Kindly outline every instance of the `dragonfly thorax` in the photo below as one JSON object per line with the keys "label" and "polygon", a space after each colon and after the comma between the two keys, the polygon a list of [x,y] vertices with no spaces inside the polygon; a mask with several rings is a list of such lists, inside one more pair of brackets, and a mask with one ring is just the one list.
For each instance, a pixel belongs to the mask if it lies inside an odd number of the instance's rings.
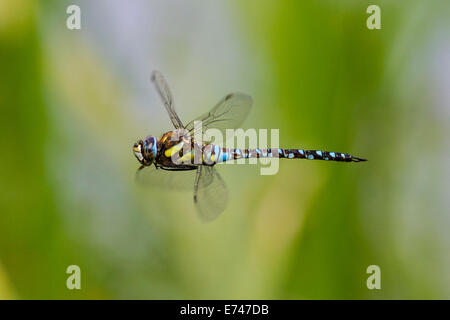
{"label": "dragonfly thorax", "polygon": [[153,136],[149,136],[139,141],[133,145],[133,151],[135,156],[140,163],[146,166],[148,166],[152,164],[155,159],[157,155],[157,138]]}

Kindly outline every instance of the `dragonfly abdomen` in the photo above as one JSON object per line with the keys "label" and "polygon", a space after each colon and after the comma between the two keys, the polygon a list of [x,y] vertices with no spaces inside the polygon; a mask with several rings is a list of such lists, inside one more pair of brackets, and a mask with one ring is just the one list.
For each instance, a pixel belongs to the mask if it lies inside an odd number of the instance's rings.
{"label": "dragonfly abdomen", "polygon": [[212,144],[210,150],[204,150],[203,160],[207,163],[216,162],[223,162],[237,159],[248,158],[274,158],[297,159],[318,160],[322,160],[346,162],[353,162],[368,161],[365,159],[359,158],[347,153],[342,153],[325,151],[315,150],[293,149],[284,149],[280,148],[274,149],[233,149],[221,148]]}
{"label": "dragonfly abdomen", "polygon": [[196,152],[200,152],[198,156],[201,156],[201,164],[206,165],[212,165],[232,160],[252,158],[275,158],[296,159],[319,160],[323,160],[345,162],[355,162],[366,161],[366,159],[359,158],[347,153],[343,153],[315,150],[293,149],[284,149],[280,148],[274,149],[262,149],[258,148],[254,149],[235,149],[223,148],[217,145],[210,144],[196,150],[193,148],[184,154],[182,149],[183,143],[180,143],[165,151],[165,156],[169,159],[175,152],[179,157],[176,162],[176,164],[187,162],[191,163],[193,161],[198,164],[196,160]]}

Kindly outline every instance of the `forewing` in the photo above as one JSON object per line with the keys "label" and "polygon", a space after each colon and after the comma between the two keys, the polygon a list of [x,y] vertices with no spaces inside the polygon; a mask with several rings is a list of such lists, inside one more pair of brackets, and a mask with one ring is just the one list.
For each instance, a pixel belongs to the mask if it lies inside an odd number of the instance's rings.
{"label": "forewing", "polygon": [[207,166],[199,166],[197,170],[194,191],[194,201],[199,218],[204,222],[209,222],[214,220],[225,210],[228,200],[228,191],[224,182],[215,168]]}
{"label": "forewing", "polygon": [[180,129],[184,128],[182,123],[175,111],[174,105],[173,98],[168,85],[165,79],[159,71],[153,71],[152,74],[151,79],[155,86],[169,115],[171,121],[176,129]]}
{"label": "forewing", "polygon": [[202,131],[204,132],[208,129],[212,128],[219,129],[225,137],[225,130],[230,129],[239,128],[248,115],[252,106],[252,98],[248,95],[241,93],[233,93],[228,95],[218,102],[215,107],[208,112],[190,122],[190,123],[185,126],[192,136],[197,132],[193,131],[198,129],[194,127],[194,121],[202,121]]}

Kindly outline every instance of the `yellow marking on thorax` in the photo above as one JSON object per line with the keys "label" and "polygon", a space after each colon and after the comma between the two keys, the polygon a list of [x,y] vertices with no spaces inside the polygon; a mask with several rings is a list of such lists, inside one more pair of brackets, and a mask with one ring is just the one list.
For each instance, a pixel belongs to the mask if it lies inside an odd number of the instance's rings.
{"label": "yellow marking on thorax", "polygon": [[173,157],[171,156],[177,153],[183,148],[184,142],[181,142],[166,150],[165,151],[164,155],[168,158]]}

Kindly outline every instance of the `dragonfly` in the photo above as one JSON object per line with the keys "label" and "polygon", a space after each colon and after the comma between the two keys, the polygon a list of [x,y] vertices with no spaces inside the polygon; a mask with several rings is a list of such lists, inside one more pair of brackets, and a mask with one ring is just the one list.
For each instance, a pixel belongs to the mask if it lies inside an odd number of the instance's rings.
{"label": "dragonfly", "polygon": [[228,189],[215,167],[216,164],[239,159],[258,158],[276,158],[318,160],[348,162],[360,162],[368,160],[347,153],[299,149],[263,149],[257,148],[253,149],[225,148],[209,141],[199,142],[194,138],[198,129],[195,123],[200,120],[202,130],[217,129],[224,134],[226,129],[238,129],[250,112],[252,105],[252,98],[248,95],[241,93],[232,93],[225,96],[208,112],[184,125],[176,112],[172,95],[167,82],[161,73],[157,71],[152,71],[151,79],[160,97],[172,123],[174,129],[163,134],[159,139],[155,136],[148,136],[134,143],[133,152],[140,165],[136,173],[136,179],[141,185],[166,186],[175,190],[193,190],[193,199],[199,218],[205,222],[213,221],[225,210],[228,199]]}

